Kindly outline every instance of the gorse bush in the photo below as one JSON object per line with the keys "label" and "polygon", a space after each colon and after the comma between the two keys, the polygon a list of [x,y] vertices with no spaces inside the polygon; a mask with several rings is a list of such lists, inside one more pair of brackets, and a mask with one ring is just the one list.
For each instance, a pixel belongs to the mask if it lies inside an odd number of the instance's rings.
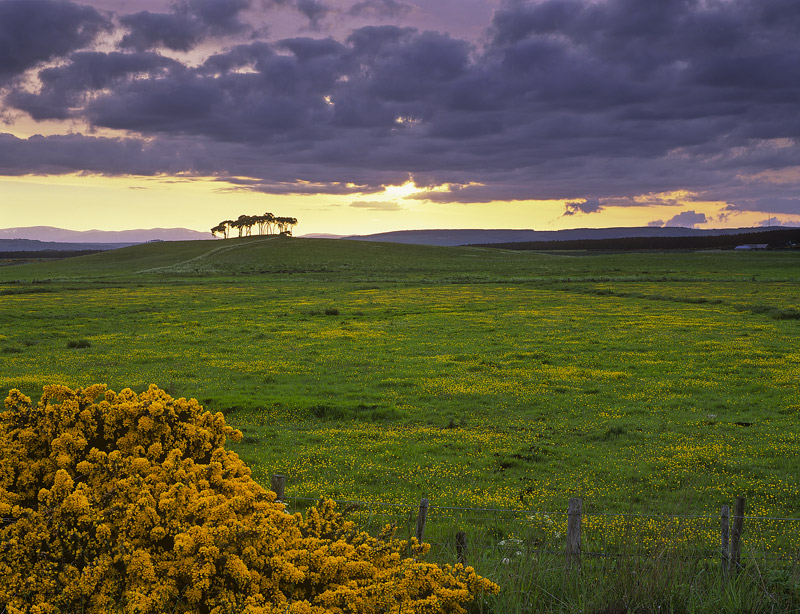
{"label": "gorse bush", "polygon": [[246,464],[224,446],[227,439],[239,440],[242,434],[226,425],[223,415],[204,412],[196,400],[176,399],[154,386],[139,395],[128,389],[118,393],[99,385],[74,391],[62,386],[47,386],[37,406],[17,390],[10,391],[0,421],[0,612],[45,614],[120,611],[140,614],[162,612],[313,614],[359,612],[456,613],[476,597],[498,587],[463,566],[436,565],[421,560],[428,546],[396,539],[388,528],[375,538],[359,530],[336,511],[334,502],[322,501],[303,517],[286,513],[274,494],[255,483]]}

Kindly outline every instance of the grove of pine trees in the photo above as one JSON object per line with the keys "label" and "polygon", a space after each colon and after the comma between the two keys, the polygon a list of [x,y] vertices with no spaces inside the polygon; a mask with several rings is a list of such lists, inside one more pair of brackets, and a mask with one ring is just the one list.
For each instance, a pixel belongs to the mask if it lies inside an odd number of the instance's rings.
{"label": "grove of pine trees", "polygon": [[253,228],[258,227],[258,235],[275,234],[291,235],[293,227],[298,223],[296,218],[292,217],[277,217],[268,212],[261,215],[250,216],[248,215],[241,215],[235,220],[226,220],[221,222],[216,226],[210,229],[212,234],[215,238],[218,234],[227,239],[230,235],[231,229],[238,229],[238,237],[251,236]]}

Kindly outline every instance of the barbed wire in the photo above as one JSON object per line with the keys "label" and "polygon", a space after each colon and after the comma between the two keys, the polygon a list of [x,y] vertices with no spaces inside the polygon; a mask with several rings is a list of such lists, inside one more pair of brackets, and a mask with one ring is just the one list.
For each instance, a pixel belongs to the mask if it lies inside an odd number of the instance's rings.
{"label": "barbed wire", "polygon": [[[546,510],[499,508],[481,508],[429,505],[427,511],[436,510],[465,511],[472,512],[491,512],[508,514],[547,515],[568,515],[567,510]],[[613,517],[636,518],[655,518],[662,519],[669,518],[719,520],[721,515],[681,514],[646,514],[624,513],[592,512],[583,511],[581,515],[585,517]],[[419,504],[383,502],[374,502],[355,500],[335,499],[331,499],[338,504],[356,504],[368,507],[388,507],[414,509],[419,509]],[[741,517],[746,520],[763,520],[793,522],[800,522],[800,518],[785,517],[755,516],[745,515]],[[285,496],[286,500],[317,502],[323,497],[303,497]],[[733,518],[733,512],[729,516]]]}
{"label": "barbed wire", "polygon": [[[410,536],[418,534],[420,518],[424,516],[425,542],[430,544],[432,556],[447,559],[456,558],[463,562],[466,550],[469,558],[495,552],[505,565],[532,555],[558,558],[565,556],[569,510],[549,510],[451,506],[372,501],[333,498],[361,529],[368,531],[383,523],[391,524]],[[726,561],[731,554],[721,548],[723,515],[590,512],[582,510],[582,537],[578,552],[588,560],[607,561],[666,559],[677,561]],[[800,564],[799,517],[745,515],[741,517],[746,528],[742,554],[757,564],[780,566]],[[321,497],[285,496],[286,503],[297,510],[319,501]],[[737,517],[731,512],[726,519],[731,523]]]}

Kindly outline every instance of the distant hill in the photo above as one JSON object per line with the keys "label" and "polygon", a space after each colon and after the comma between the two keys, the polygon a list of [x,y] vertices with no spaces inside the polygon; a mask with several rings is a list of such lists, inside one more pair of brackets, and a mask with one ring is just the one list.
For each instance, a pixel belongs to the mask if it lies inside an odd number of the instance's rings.
{"label": "distant hill", "polygon": [[[594,258],[577,257],[573,254],[522,252],[486,247],[457,247],[414,245],[379,242],[254,236],[217,241],[149,242],[115,250],[62,259],[32,258],[27,262],[5,263],[0,259],[0,295],[16,291],[4,284],[36,281],[40,284],[70,280],[114,280],[122,283],[148,280],[158,283],[170,279],[206,278],[246,284],[248,279],[268,279],[301,283],[306,280],[323,283],[346,281],[361,288],[371,288],[376,284],[412,281],[426,284],[434,280],[467,284],[529,279],[560,278],[562,271],[569,270],[573,279],[594,278],[599,270]],[[677,251],[643,259],[635,254],[611,254],[601,257],[611,275],[626,279],[635,273],[637,279],[662,279],[664,275],[681,277],[696,268],[697,258],[695,251]],[[741,273],[742,262],[760,261],[767,278],[785,279],[788,268],[796,265],[796,254],[787,252],[741,253],[721,250],[709,256],[714,263],[711,270],[725,277]],[[318,302],[324,310],[330,303],[323,296]]]}
{"label": "distant hill", "polygon": [[739,234],[763,231],[765,228],[713,229],[698,229],[679,227],[618,227],[614,228],[589,228],[548,231],[502,229],[450,229],[398,231],[346,237],[353,240],[387,242],[424,245],[448,246],[532,242],[602,240],[606,239],[672,237],[695,237]]}
{"label": "distant hill", "polygon": [[345,237],[345,235],[341,235],[326,233],[312,233],[308,234],[302,235],[297,238],[313,238],[334,239],[340,239]]}
{"label": "distant hill", "polygon": [[457,248],[324,239],[303,239],[272,235],[247,237],[216,241],[178,241],[150,242],[84,256],[64,259],[38,258],[33,262],[0,266],[0,281],[71,279],[143,278],[171,276],[238,276],[265,275],[280,278],[330,280],[334,278],[353,278],[365,281],[374,279],[385,280],[389,270],[392,277],[445,276],[462,276],[479,258],[482,266],[495,266],[504,276],[508,270],[508,261],[517,259],[506,251],[483,248]]}
{"label": "distant hill", "polygon": [[94,230],[78,231],[46,226],[35,226],[0,229],[0,240],[18,240],[23,239],[49,243],[90,244],[114,244],[118,247],[122,244],[128,245],[156,240],[171,241],[196,240],[212,240],[211,232],[201,232],[184,228],[160,228],[113,231]]}
{"label": "distant hill", "polygon": [[[386,242],[414,245],[447,246],[557,242],[594,241],[621,239],[693,238],[765,232],[765,228],[708,229],[697,229],[678,227],[619,227],[615,228],[591,228],[545,231],[506,229],[455,229],[409,230],[343,237],[332,234],[308,234],[304,238],[348,239],[359,241]],[[151,241],[170,241],[213,240],[211,234],[183,228],[162,228],[119,231],[104,231],[98,230],[76,231],[44,226],[0,229],[0,252],[35,251],[44,250],[65,251],[88,250],[108,250]],[[560,249],[579,249],[565,246]]]}
{"label": "distant hill", "polygon": [[63,252],[86,251],[104,251],[128,246],[138,244],[133,242],[121,243],[91,243],[49,242],[27,239],[0,239],[0,253],[43,252]]}
{"label": "distant hill", "polygon": [[766,229],[762,228],[747,232],[727,232],[723,234],[700,234],[688,236],[625,237],[619,238],[533,241],[483,244],[487,247],[515,250],[609,250],[613,251],[646,250],[692,250],[715,249],[733,249],[746,246],[750,249],[795,249],[800,243],[800,228],[786,228]]}

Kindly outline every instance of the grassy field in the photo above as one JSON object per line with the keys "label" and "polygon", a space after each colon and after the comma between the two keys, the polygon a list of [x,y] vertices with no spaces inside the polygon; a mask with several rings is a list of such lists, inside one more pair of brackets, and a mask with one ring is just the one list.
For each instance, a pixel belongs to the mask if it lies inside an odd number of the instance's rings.
{"label": "grassy field", "polygon": [[[441,560],[453,560],[452,537],[457,529],[470,529],[468,560],[503,587],[501,595],[475,607],[490,612],[789,612],[800,606],[798,572],[767,571],[757,563],[730,585],[720,584],[716,559],[671,563],[665,548],[718,548],[720,506],[746,495],[748,516],[800,517],[800,397],[799,392],[800,256],[799,252],[543,253],[322,240],[257,237],[213,242],[153,243],[69,260],[0,267],[0,390],[16,388],[37,399],[46,383],[86,386],[96,382],[141,391],[154,382],[175,396],[195,397],[246,434],[236,449],[265,486],[273,472],[287,474],[289,497],[330,496],[376,503],[354,515],[372,523],[415,518],[414,504],[425,495],[434,506],[505,509],[512,512],[433,510],[428,536]],[[584,543],[622,556],[586,562],[582,575],[564,575],[562,551],[567,498],[584,498]],[[750,520],[747,542],[781,556],[796,546],[797,522]],[[674,524],[642,515],[663,513],[706,516]]]}
{"label": "grassy field", "polygon": [[588,511],[712,512],[738,495],[748,496],[748,514],[800,517],[798,351],[800,252],[744,253],[727,252],[594,254],[523,253],[477,248],[444,248],[343,241],[254,237],[214,242],[154,243],[69,260],[0,268],[0,389],[19,388],[36,399],[48,382],[80,387],[97,382],[140,390],[154,382],[174,395],[196,397],[211,411],[222,411],[247,437],[236,449],[264,484],[275,471],[288,475],[288,494],[411,503],[426,495],[434,505],[563,510],[569,496],[583,496]]}

